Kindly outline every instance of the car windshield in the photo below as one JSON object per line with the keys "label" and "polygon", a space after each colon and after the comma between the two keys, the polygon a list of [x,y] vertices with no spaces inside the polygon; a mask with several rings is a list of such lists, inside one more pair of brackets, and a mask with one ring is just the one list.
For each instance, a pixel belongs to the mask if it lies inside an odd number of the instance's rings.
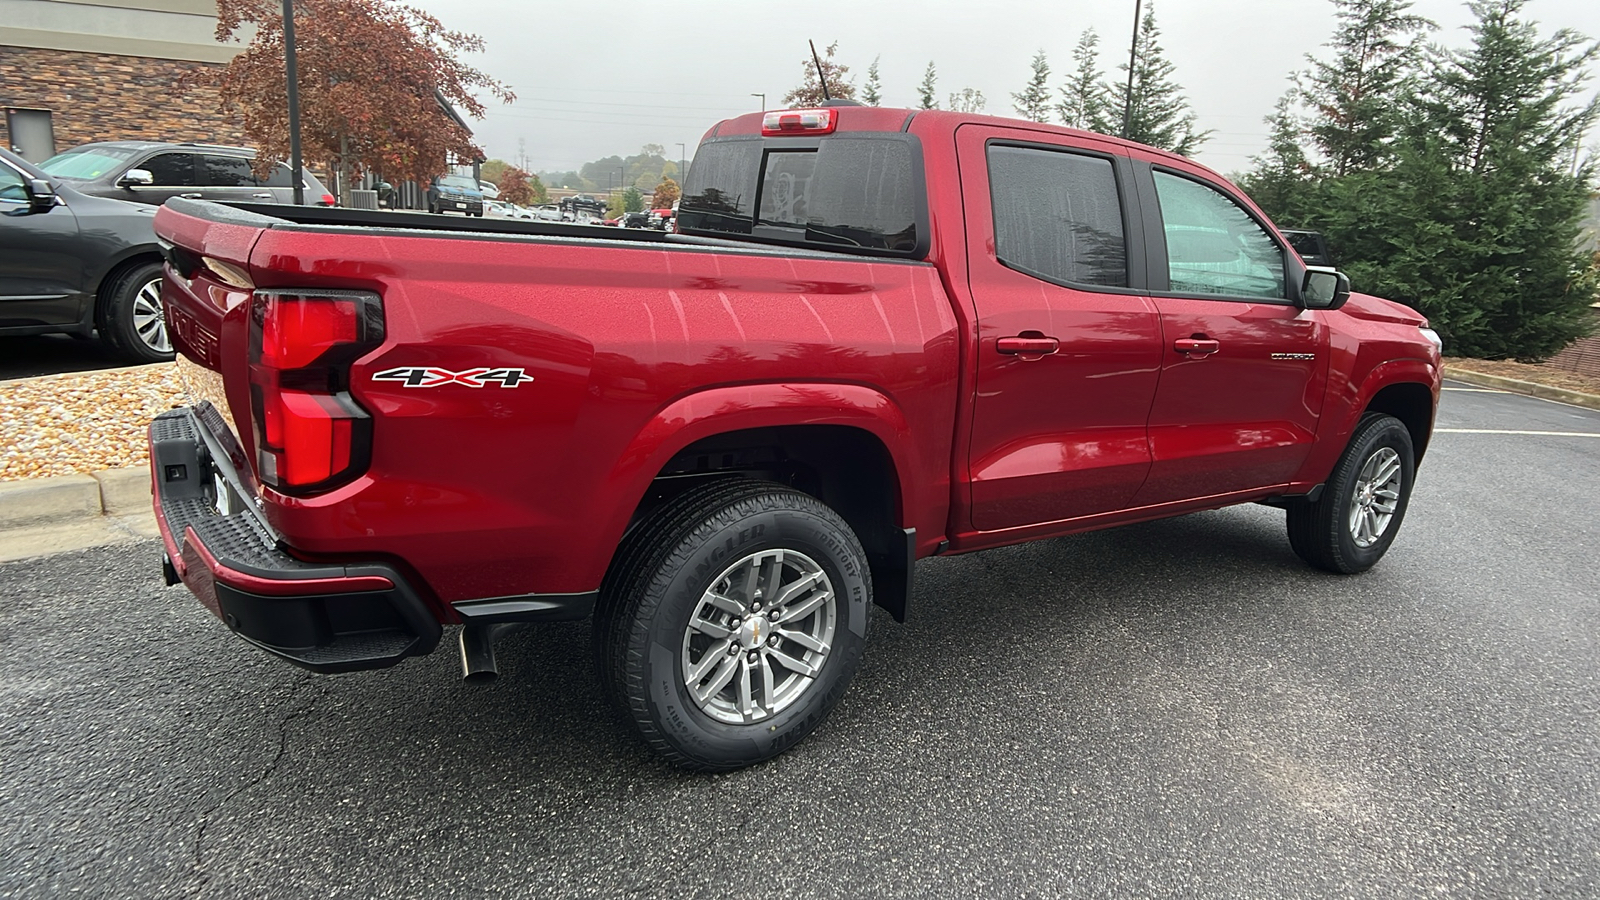
{"label": "car windshield", "polygon": [[93,146],[69,150],[51,157],[40,164],[40,168],[52,176],[75,181],[90,181],[119,168],[136,155],[138,150],[117,147],[101,146]]}
{"label": "car windshield", "polygon": [[478,190],[478,186],[469,178],[461,176],[444,176],[439,179],[439,185],[458,188],[468,190]]}

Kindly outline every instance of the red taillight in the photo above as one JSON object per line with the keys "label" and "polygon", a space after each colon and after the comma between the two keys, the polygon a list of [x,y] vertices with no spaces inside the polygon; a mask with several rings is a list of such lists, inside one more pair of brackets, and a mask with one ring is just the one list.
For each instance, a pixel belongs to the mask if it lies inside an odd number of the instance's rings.
{"label": "red taillight", "polygon": [[817,109],[785,110],[769,112],[764,115],[762,125],[762,136],[769,136],[827,134],[834,132],[837,126],[837,110],[832,108]]}
{"label": "red taillight", "polygon": [[286,494],[306,494],[328,489],[349,480],[365,468],[370,451],[371,419],[349,395],[349,368],[356,359],[380,345],[383,339],[382,309],[376,295],[359,292],[333,291],[304,292],[258,291],[253,298],[249,350],[252,408],[257,454],[257,472],[262,482]]}
{"label": "red taillight", "polygon": [[336,204],[336,199],[332,194],[326,193],[321,197],[320,205],[331,207]]}

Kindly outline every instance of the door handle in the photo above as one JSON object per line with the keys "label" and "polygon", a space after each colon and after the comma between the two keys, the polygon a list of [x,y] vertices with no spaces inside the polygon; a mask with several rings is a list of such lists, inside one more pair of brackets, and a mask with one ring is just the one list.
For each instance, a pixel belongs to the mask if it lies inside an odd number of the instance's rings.
{"label": "door handle", "polygon": [[1173,348],[1180,353],[1203,356],[1218,352],[1220,348],[1220,341],[1202,338],[1182,338],[1174,341]]}
{"label": "door handle", "polygon": [[1059,341],[1052,337],[1047,337],[1037,332],[1026,332],[1022,335],[998,338],[995,346],[997,351],[1004,354],[1020,355],[1026,358],[1035,358],[1056,353],[1059,348]]}
{"label": "door handle", "polygon": [[257,199],[272,200],[275,196],[269,192],[260,192],[252,194],[252,198]]}
{"label": "door handle", "polygon": [[180,193],[178,196],[185,199],[201,199],[203,195],[199,192],[189,192],[187,193]]}

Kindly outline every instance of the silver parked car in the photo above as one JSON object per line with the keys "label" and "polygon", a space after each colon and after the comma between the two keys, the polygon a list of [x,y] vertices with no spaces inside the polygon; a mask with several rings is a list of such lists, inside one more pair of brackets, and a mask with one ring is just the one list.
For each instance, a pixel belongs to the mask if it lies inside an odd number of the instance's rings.
{"label": "silver parked car", "polygon": [[[38,165],[53,178],[61,179],[83,194],[158,205],[173,197],[224,201],[293,204],[293,187],[288,165],[277,163],[266,178],[256,176],[251,167],[256,152],[249,148],[189,143],[119,141],[90,143],[59,153]],[[335,198],[308,170],[302,169],[303,201],[308,205],[333,206]]]}

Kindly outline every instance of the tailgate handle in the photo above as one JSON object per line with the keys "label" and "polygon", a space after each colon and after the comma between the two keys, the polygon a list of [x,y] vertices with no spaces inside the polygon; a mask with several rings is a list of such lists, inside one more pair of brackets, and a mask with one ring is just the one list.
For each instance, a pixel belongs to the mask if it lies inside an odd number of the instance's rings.
{"label": "tailgate handle", "polygon": [[1174,341],[1173,349],[1180,353],[1203,356],[1218,352],[1220,348],[1220,342],[1212,339],[1198,338],[1183,338]]}
{"label": "tailgate handle", "polygon": [[996,350],[1003,354],[1019,355],[1026,359],[1036,358],[1055,353],[1059,350],[1059,342],[1056,338],[1048,337],[1037,331],[1027,331],[1020,335],[996,339]]}
{"label": "tailgate handle", "polygon": [[187,193],[181,193],[177,196],[184,199],[202,199],[202,193],[198,192],[189,192]]}

